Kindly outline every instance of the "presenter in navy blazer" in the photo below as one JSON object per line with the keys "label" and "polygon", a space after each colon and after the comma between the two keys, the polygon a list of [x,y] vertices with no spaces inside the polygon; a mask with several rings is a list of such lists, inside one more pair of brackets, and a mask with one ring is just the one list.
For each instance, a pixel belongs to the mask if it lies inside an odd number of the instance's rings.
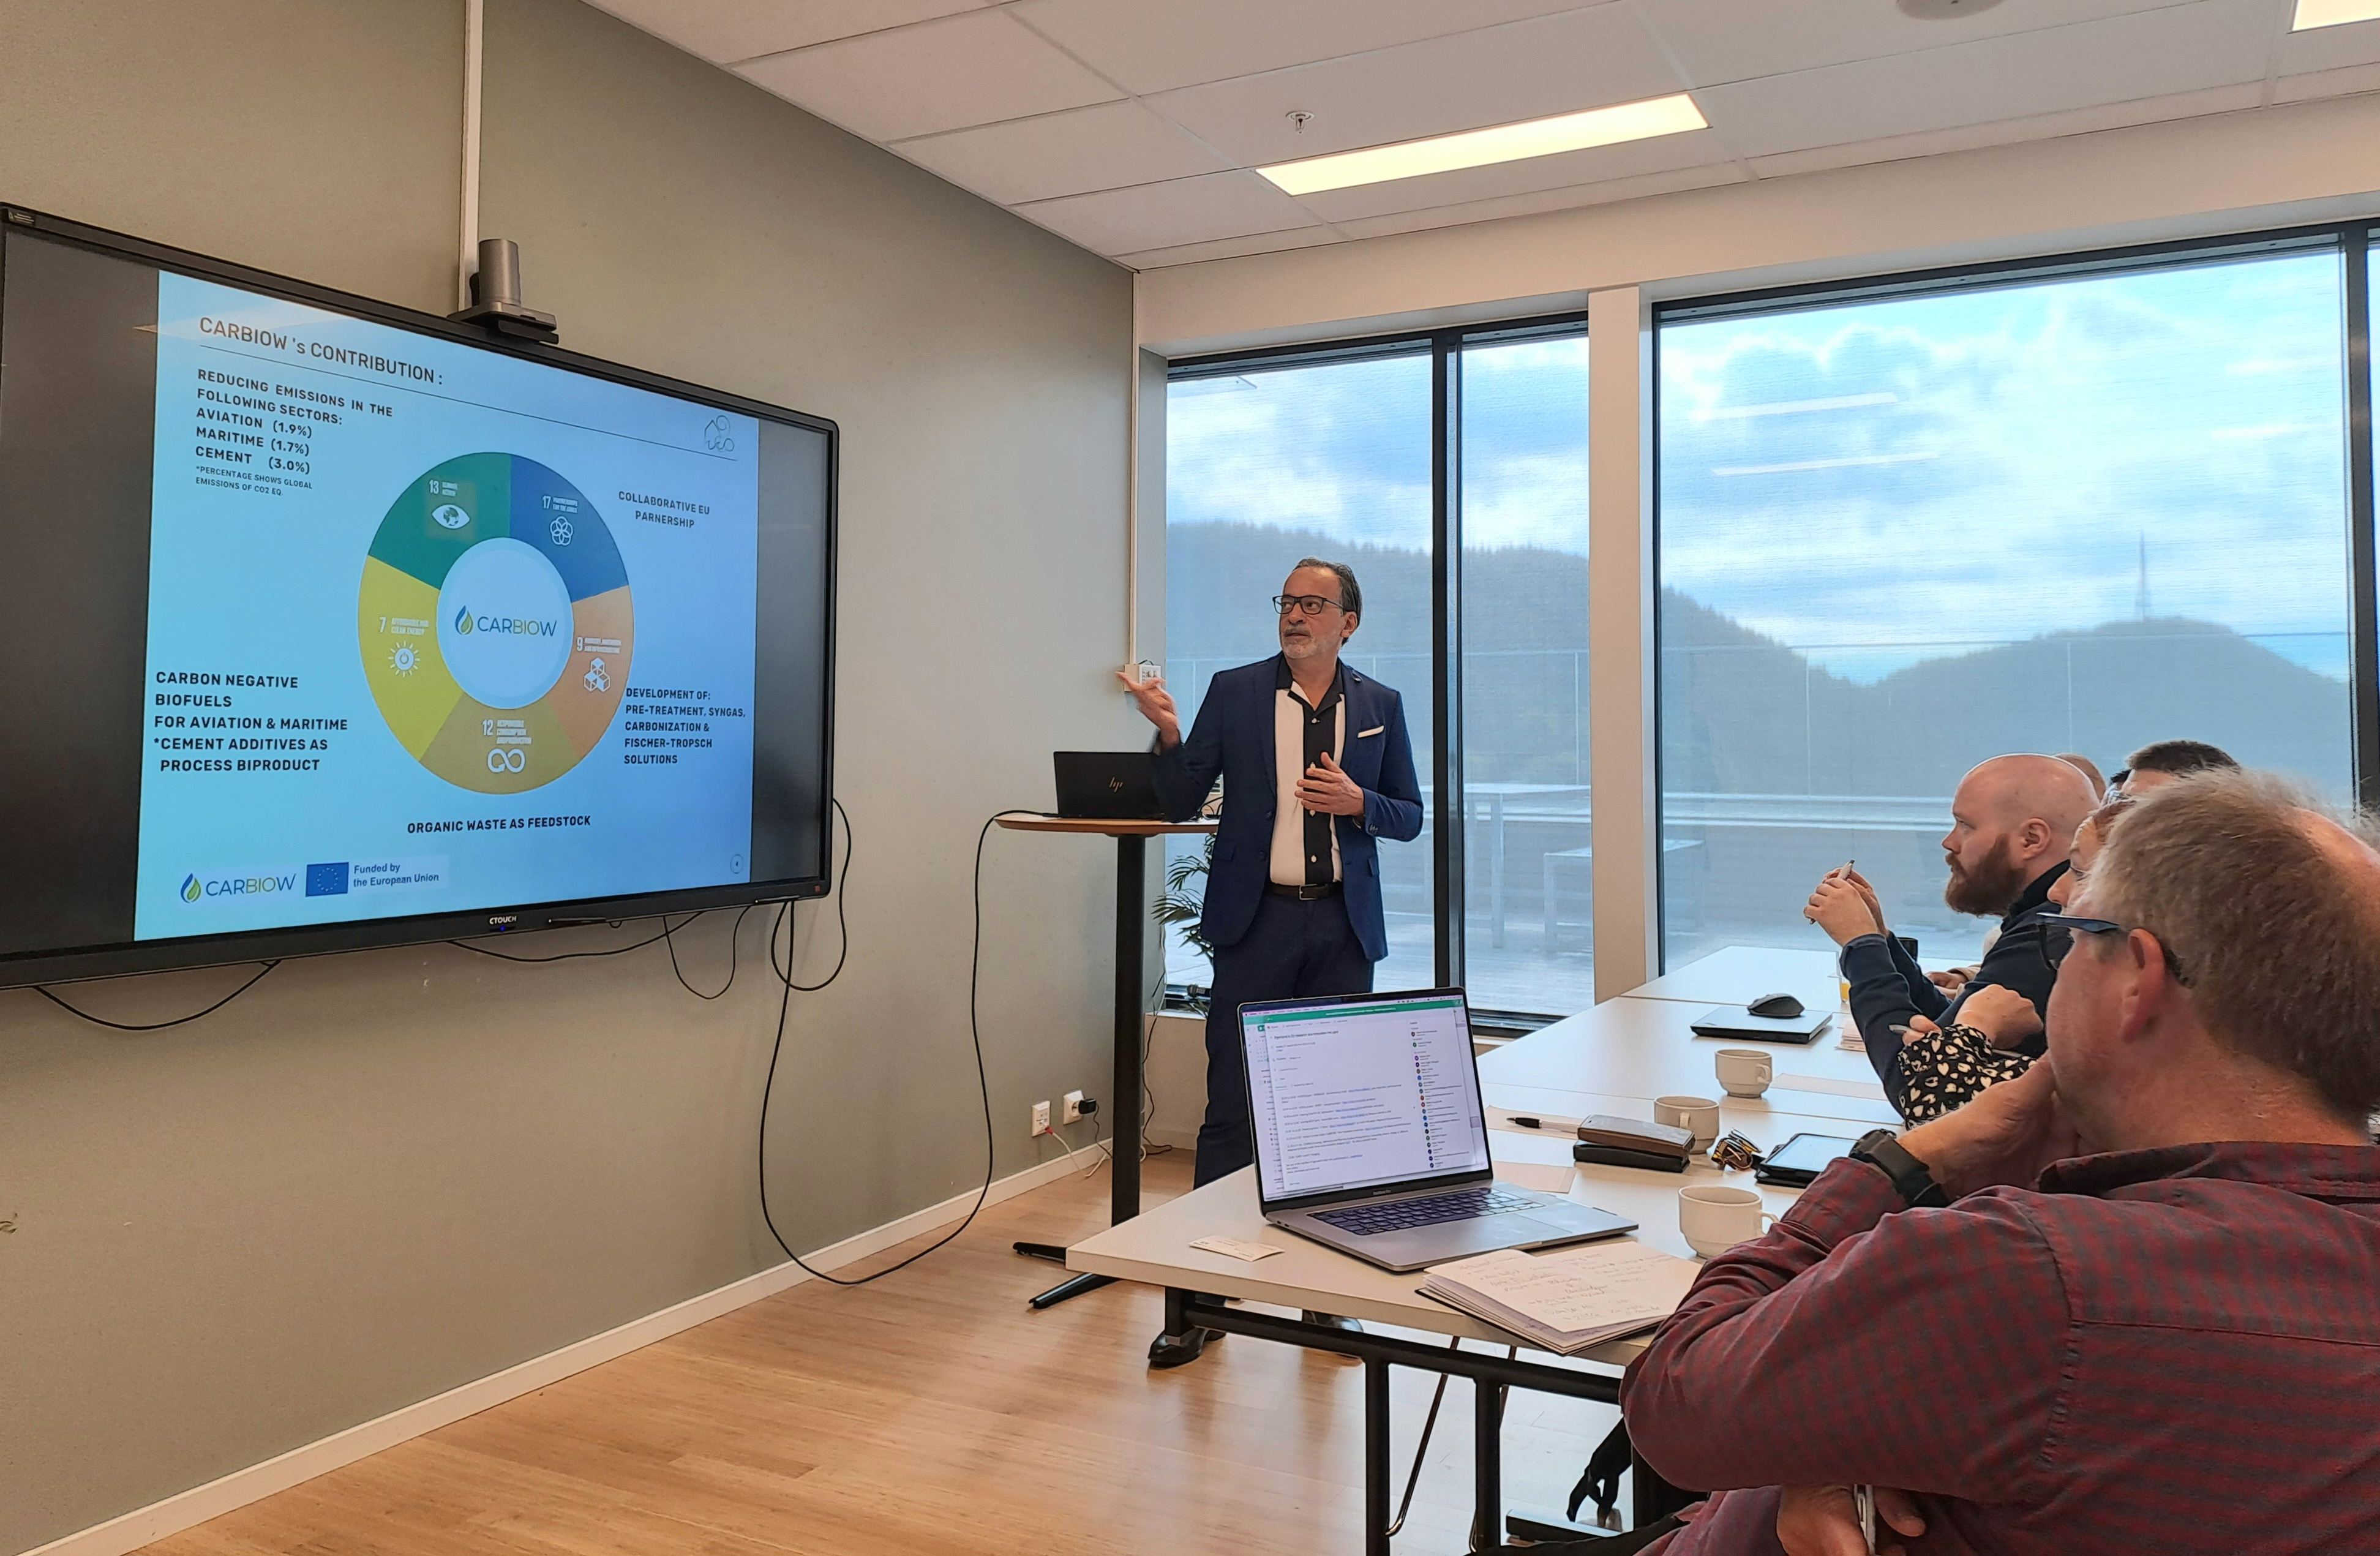
{"label": "presenter in navy blazer", "polygon": [[[1423,826],[1423,807],[1399,693],[1342,664],[1340,651],[1359,625],[1362,595],[1352,568],[1307,557],[1299,563],[1277,599],[1279,655],[1214,675],[1186,740],[1172,699],[1160,680],[1122,677],[1158,732],[1155,786],[1171,818],[1185,821],[1198,814],[1218,775],[1223,779],[1223,803],[1200,924],[1215,957],[1207,1029],[1208,1101],[1196,1149],[1196,1182],[1202,1185],[1251,1164],[1253,1149],[1237,1012],[1243,1003],[1370,991],[1374,966],[1388,951],[1378,857],[1378,840],[1412,841]],[[1160,1337],[1150,1360],[1164,1367],[1195,1358],[1210,1331]]]}

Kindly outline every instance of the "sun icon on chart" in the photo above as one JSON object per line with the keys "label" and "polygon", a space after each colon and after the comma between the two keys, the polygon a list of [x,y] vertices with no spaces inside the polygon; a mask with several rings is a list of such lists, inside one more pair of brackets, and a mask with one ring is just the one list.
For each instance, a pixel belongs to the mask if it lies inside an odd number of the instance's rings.
{"label": "sun icon on chart", "polygon": [[409,675],[416,670],[419,662],[419,652],[412,645],[407,644],[395,647],[390,657],[391,667],[397,675]]}

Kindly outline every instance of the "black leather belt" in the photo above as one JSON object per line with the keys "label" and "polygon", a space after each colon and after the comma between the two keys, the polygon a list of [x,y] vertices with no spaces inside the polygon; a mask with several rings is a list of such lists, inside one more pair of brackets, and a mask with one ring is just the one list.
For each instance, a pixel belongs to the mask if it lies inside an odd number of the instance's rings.
{"label": "black leather belt", "polygon": [[1306,901],[1318,900],[1338,894],[1342,889],[1342,882],[1332,881],[1317,885],[1294,885],[1277,883],[1268,883],[1268,891],[1273,894]]}

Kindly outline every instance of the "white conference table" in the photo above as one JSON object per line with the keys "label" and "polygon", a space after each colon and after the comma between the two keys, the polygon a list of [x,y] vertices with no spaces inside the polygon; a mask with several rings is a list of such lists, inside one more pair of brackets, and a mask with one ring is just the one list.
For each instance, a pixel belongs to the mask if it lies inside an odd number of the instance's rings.
{"label": "white conference table", "polygon": [[[1670,1094],[1704,1097],[1721,1101],[1724,1121],[1767,1147],[1779,1143],[1772,1124],[1746,1128],[1743,1122],[1772,1112],[1856,1122],[1861,1129],[1899,1124],[1865,1053],[1840,1047],[1841,1016],[1806,1046],[1703,1038],[1693,1034],[1690,1024],[1707,1007],[1698,1002],[1630,996],[1616,998],[1497,1049],[1478,1060],[1484,1095],[1492,1105],[1523,1106],[1522,1100],[1505,1103],[1502,1089],[1514,1087],[1633,1099],[1630,1107],[1602,1110],[1649,1119],[1651,1100]],[[1716,1079],[1715,1058],[1720,1049],[1749,1049],[1771,1055],[1774,1076],[1769,1091],[1758,1100],[1728,1099]]]}
{"label": "white conference table", "polygon": [[1666,973],[1627,992],[1629,997],[1686,1002],[1703,1005],[1740,1005],[1770,993],[1791,992],[1810,1010],[1840,1010],[1843,999],[1834,950],[1824,946],[1824,936],[1813,927],[1810,933],[1818,943],[1807,950],[1762,947],[1730,946]]}
{"label": "white conference table", "polygon": [[[1824,980],[1824,999],[1803,998],[1814,1008],[1839,1008],[1831,956],[1736,947],[1503,1046],[1478,1061],[1498,1175],[1624,1215],[1639,1222],[1639,1241],[1689,1258],[1675,1215],[1679,1189],[1699,1182],[1754,1187],[1772,1213],[1790,1206],[1794,1190],[1757,1185],[1749,1173],[1723,1173],[1700,1156],[1682,1175],[1572,1161],[1567,1134],[1514,1127],[1512,1114],[1564,1120],[1600,1112],[1649,1119],[1653,1097],[1683,1093],[1719,1100],[1722,1124],[1769,1149],[1800,1131],[1852,1137],[1897,1122],[1864,1054],[1840,1048],[1838,1026],[1805,1046],[1697,1039],[1689,1027],[1702,1008]],[[1356,1356],[1366,1364],[1366,1552],[1387,1556],[1390,1511],[1389,1368],[1401,1365],[1475,1380],[1474,1546],[1486,1550],[1502,1541],[1500,1429],[1503,1392],[1514,1386],[1616,1404],[1618,1380],[1609,1372],[1642,1352],[1645,1338],[1619,1341],[1572,1358],[1520,1359],[1427,1345],[1386,1333],[1356,1333],[1220,1305],[1223,1298],[1332,1313],[1407,1330],[1510,1347],[1515,1336],[1418,1295],[1419,1274],[1391,1274],[1266,1223],[1259,1213],[1252,1168],[1188,1193],[1072,1246],[1068,1268],[1166,1287],[1169,1333],[1193,1323]],[[1761,1099],[1728,1099],[1716,1082],[1712,1056],[1721,1047],[1756,1048],[1773,1053],[1778,1079]],[[1640,1525],[1684,1500],[1637,1464],[1633,1512]],[[1279,1247],[1280,1253],[1250,1263],[1188,1246],[1213,1235]]]}

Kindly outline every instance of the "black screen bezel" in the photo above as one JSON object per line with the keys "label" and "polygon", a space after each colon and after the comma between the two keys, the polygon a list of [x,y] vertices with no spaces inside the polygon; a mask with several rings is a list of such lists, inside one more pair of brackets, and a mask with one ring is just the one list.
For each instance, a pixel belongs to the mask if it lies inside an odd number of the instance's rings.
{"label": "black screen bezel", "polygon": [[825,896],[832,885],[840,428],[833,420],[536,342],[494,334],[486,329],[0,201],[0,218],[11,234],[24,234],[455,343],[822,434],[827,438],[820,747],[822,768],[817,826],[819,871],[812,875],[594,898],[495,906],[462,912],[384,918],[171,939],[57,948],[0,956],[0,989],[378,948]]}
{"label": "black screen bezel", "polygon": [[[1492,1149],[1488,1164],[1479,1169],[1431,1174],[1359,1187],[1329,1189],[1277,1198],[1268,1197],[1260,1161],[1257,1166],[1260,1213],[1267,1215],[1284,1214],[1412,1192],[1425,1188],[1447,1190],[1487,1184],[1494,1177]],[[1253,1068],[1248,1063],[1248,1012],[1280,1009],[1312,1009],[1341,1005],[1392,1003],[1404,1001],[1452,999],[1463,1009],[1467,1044],[1475,1028],[1465,990],[1459,985],[1434,989],[1358,992],[1336,996],[1317,996],[1243,1003],[1234,1016],[1241,1051],[1244,1091],[1251,1122],[1257,1118],[1257,1100],[1254,1091]],[[1487,1114],[1475,1052],[1470,1068],[1471,1094],[1484,1130]]]}

